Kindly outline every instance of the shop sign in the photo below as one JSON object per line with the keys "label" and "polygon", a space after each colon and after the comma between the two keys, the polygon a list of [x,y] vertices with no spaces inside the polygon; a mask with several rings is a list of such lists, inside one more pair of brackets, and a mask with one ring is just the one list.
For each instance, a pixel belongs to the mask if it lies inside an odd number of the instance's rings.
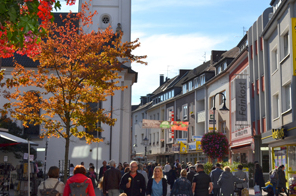
{"label": "shop sign", "polygon": [[247,128],[239,130],[233,133],[232,134],[232,140],[240,139],[241,138],[251,136],[251,127],[247,127]]}
{"label": "shop sign", "polygon": [[203,136],[192,136],[192,139],[194,139],[194,141],[201,141],[202,137]]}
{"label": "shop sign", "polygon": [[182,154],[187,153],[187,144],[185,144],[182,142],[180,142],[180,153]]}
{"label": "shop sign", "polygon": [[188,144],[189,148],[189,150],[196,150],[196,142],[192,142]]}
{"label": "shop sign", "polygon": [[277,140],[282,139],[284,139],[286,136],[286,129],[282,128],[280,129],[272,129],[272,135],[273,139]]}
{"label": "shop sign", "polygon": [[172,144],[172,151],[175,152],[179,152],[180,150],[180,145],[178,144]]}
{"label": "shop sign", "polygon": [[187,139],[183,138],[178,138],[175,140],[179,143],[180,142],[187,143]]}
{"label": "shop sign", "polygon": [[248,111],[247,110],[247,79],[235,79],[235,91],[236,97],[235,95],[236,101],[236,121],[247,121],[247,115]]}

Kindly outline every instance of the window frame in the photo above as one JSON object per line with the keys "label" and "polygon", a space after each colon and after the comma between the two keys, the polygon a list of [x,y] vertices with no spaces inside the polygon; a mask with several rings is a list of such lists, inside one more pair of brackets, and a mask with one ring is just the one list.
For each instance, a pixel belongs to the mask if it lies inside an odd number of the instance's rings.
{"label": "window frame", "polygon": [[184,104],[183,106],[182,104],[182,119],[184,120],[188,120],[188,104]]}

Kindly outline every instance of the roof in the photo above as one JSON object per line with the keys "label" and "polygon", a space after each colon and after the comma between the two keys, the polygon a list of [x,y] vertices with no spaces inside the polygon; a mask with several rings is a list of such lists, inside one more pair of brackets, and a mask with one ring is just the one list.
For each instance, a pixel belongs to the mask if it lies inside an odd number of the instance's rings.
{"label": "roof", "polygon": [[[1,138],[12,141],[13,142],[23,144],[28,144],[28,140],[26,140],[22,138],[16,136],[4,131],[0,131],[0,138]],[[30,141],[30,145],[33,145],[38,146],[38,144]]]}
{"label": "roof", "polygon": [[[15,56],[15,61],[25,67],[31,67],[29,68],[36,67],[39,65],[39,61],[35,61],[35,62],[30,58],[25,55],[20,55],[15,53],[14,58]],[[54,13],[54,22],[57,23],[58,26],[62,26],[64,24],[60,16],[61,14],[62,18],[64,18],[66,17],[68,13]],[[2,67],[12,67],[14,66],[14,62],[13,57],[9,58],[6,58],[2,59]],[[75,16],[77,14],[73,13],[72,14],[71,16]]]}
{"label": "roof", "polygon": [[151,104],[152,106],[153,101],[152,101],[150,102],[149,102],[143,105],[138,105],[138,107],[137,108],[133,110],[133,109],[132,107],[132,112],[135,112],[150,106]]}
{"label": "roof", "polygon": [[197,76],[203,73],[208,69],[210,65],[210,61],[206,61],[208,62],[205,62],[192,70],[190,70],[186,76],[179,81],[176,85],[179,86],[177,85],[183,86],[181,85],[191,80]]}
{"label": "roof", "polygon": [[152,94],[155,95],[161,93],[165,91],[169,88],[173,86],[171,85],[178,76],[175,76],[175,77],[171,79],[167,79],[164,83],[155,90],[154,90]]}

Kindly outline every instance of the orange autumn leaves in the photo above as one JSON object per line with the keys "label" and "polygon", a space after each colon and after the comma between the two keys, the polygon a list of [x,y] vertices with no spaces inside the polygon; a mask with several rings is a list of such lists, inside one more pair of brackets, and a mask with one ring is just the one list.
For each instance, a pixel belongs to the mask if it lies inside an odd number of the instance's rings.
{"label": "orange autumn leaves", "polygon": [[133,62],[143,63],[144,56],[136,56],[131,53],[141,44],[137,41],[121,43],[122,32],[115,33],[109,28],[103,31],[99,29],[88,34],[84,32],[82,25],[78,26],[77,24],[80,20],[86,26],[92,23],[93,14],[86,14],[87,6],[85,6],[85,10],[78,14],[69,14],[63,20],[64,26],[58,26],[54,23],[48,23],[46,27],[48,30],[48,36],[46,40],[40,41],[40,53],[34,55],[33,60],[41,62],[37,69],[29,69],[25,68],[21,65],[17,64],[9,79],[1,84],[8,89],[4,95],[8,100],[4,107],[3,114],[9,112],[13,118],[23,121],[25,125],[30,124],[41,125],[42,131],[41,137],[64,137],[67,141],[71,136],[80,137],[84,137],[88,143],[101,141],[99,138],[94,138],[93,135],[86,132],[81,127],[86,128],[91,131],[103,131],[101,127],[95,126],[100,122],[112,126],[116,120],[110,117],[110,112],[99,108],[95,111],[87,106],[87,103],[98,103],[106,100],[108,96],[114,95],[114,91],[123,90],[127,87],[123,86],[119,82],[121,76],[118,74],[122,71],[122,65]]}

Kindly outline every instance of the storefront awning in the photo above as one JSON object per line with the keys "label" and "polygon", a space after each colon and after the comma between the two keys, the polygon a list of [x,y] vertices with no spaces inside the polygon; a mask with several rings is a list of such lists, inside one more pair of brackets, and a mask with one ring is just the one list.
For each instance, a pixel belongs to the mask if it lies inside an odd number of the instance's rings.
{"label": "storefront awning", "polygon": [[251,145],[252,142],[246,142],[244,143],[240,143],[230,146],[230,149],[235,149],[244,147],[248,146],[252,146]]}
{"label": "storefront awning", "polygon": [[[0,138],[1,138],[12,141],[13,142],[20,144],[28,144],[28,140],[26,140],[22,138],[15,136],[9,133],[0,131]],[[30,141],[30,145],[38,146],[38,144]]]}

